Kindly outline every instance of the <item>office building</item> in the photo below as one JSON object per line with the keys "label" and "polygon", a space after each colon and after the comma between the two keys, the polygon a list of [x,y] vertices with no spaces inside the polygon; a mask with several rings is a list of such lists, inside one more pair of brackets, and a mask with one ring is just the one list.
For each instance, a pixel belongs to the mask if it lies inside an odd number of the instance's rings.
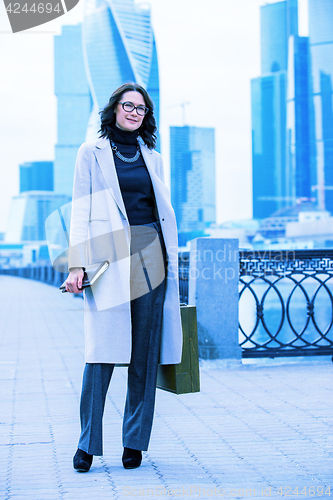
{"label": "office building", "polygon": [[287,204],[285,185],[286,155],[286,71],[278,71],[252,80],[251,85],[252,119],[252,158],[253,180],[253,217],[259,219],[265,218]]}
{"label": "office building", "polygon": [[252,98],[252,152],[253,174],[253,217],[260,219],[264,219],[287,207],[294,206],[299,199],[314,200],[313,186],[317,183],[317,174],[314,141],[314,133],[315,127],[313,107],[311,100],[311,63],[308,37],[298,37],[298,11],[297,0],[286,0],[261,6],[261,58],[262,76],[252,80],[251,84]]}
{"label": "office building", "polygon": [[262,6],[260,10],[261,22],[261,71],[262,75],[279,71],[286,71],[288,66],[288,44],[289,36],[298,34],[298,5],[297,0],[285,0]]}
{"label": "office building", "polygon": [[24,163],[19,166],[20,174],[20,193],[27,191],[53,191],[53,161],[36,161],[34,162],[28,162]]}
{"label": "office building", "polygon": [[297,32],[297,0],[288,0],[262,6],[260,10],[261,20],[261,62],[262,76],[251,80],[252,143],[253,187],[253,218],[263,219],[286,205],[285,179],[286,161],[286,122],[287,114],[286,105],[288,54],[288,38],[291,33]]}
{"label": "office building", "polygon": [[82,47],[82,28],[80,24],[76,26],[63,26],[61,35],[54,36],[54,60],[55,82],[55,92],[57,99],[57,143],[55,149],[54,176],[54,189],[56,193],[72,196],[73,177],[76,158],[79,147],[85,140],[87,127],[92,104],[85,68]]}
{"label": "office building", "polygon": [[46,238],[45,226],[45,222],[48,216],[63,205],[70,202],[71,197],[67,195],[54,193],[52,190],[53,186],[53,162],[49,161],[39,161],[35,162],[24,163],[20,165],[20,194],[12,198],[8,222],[4,240],[6,244],[19,244],[23,242],[45,242]]}
{"label": "office building", "polygon": [[317,182],[315,188],[318,194],[319,205],[322,210],[326,209],[333,214],[333,100],[332,96],[333,88],[333,4],[332,0],[309,0],[309,30],[313,91],[313,104],[315,119],[315,150],[317,169]]}
{"label": "office building", "polygon": [[286,133],[287,111],[286,101],[287,93],[288,41],[290,36],[298,34],[297,0],[287,0],[262,6],[260,10],[261,22],[261,76],[251,80],[252,126],[252,154],[253,176],[253,218],[263,219],[292,202],[286,188]]}
{"label": "office building", "polygon": [[48,191],[30,191],[28,192],[23,192],[19,195],[12,198],[10,211],[5,238],[5,243],[16,243],[36,241],[46,241],[45,222],[48,216],[53,212],[70,201],[70,197],[53,193]]}
{"label": "office building", "polygon": [[298,199],[310,199],[315,195],[312,190],[312,186],[316,185],[316,162],[314,146],[314,118],[311,91],[311,66],[309,46],[309,41],[308,37],[300,37],[296,35],[289,38],[289,56],[287,80],[288,80],[287,103],[287,144],[285,186],[287,199],[291,201],[290,205],[295,205]]}
{"label": "office building", "polygon": [[177,219],[179,242],[179,246],[185,246],[187,241],[197,237],[205,235],[205,230],[216,220],[215,211],[215,146],[214,129],[184,126],[182,127],[170,127],[171,189],[171,200]]}

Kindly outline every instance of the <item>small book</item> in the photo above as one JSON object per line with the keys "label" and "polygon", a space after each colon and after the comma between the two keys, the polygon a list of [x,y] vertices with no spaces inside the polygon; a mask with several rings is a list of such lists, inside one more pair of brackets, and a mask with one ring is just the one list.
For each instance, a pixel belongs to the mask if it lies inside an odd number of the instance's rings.
{"label": "small book", "polygon": [[[98,265],[89,266],[85,271],[82,283],[82,289],[90,286],[94,284],[101,275],[107,270],[109,266],[109,262],[106,261]],[[65,293],[67,292],[65,282],[58,288],[63,292],[61,293]]]}

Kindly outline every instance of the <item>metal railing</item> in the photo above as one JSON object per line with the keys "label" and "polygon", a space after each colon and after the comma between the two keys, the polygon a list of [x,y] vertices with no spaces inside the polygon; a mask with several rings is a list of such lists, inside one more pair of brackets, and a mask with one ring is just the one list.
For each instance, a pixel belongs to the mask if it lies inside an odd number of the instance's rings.
{"label": "metal railing", "polygon": [[[239,278],[239,331],[240,343],[243,358],[319,355],[333,355],[333,250],[329,249],[318,250],[272,251],[240,251],[239,258],[240,273]],[[181,301],[188,304],[189,252],[179,253],[179,277]]]}
{"label": "metal railing", "polygon": [[[239,251],[239,335],[243,358],[288,356],[333,355],[333,249],[322,250],[268,251]],[[67,274],[54,270],[52,266],[33,266],[19,269],[0,269],[0,274],[13,275],[38,280],[59,287],[66,278]],[[180,302],[188,304],[189,274],[189,252],[180,252],[179,257],[179,278]]]}
{"label": "metal railing", "polygon": [[[0,274],[38,280],[54,286],[60,287],[67,277],[69,273],[65,272],[60,272],[56,270],[50,265],[46,266],[33,265],[22,268],[8,268],[10,269],[0,268]],[[188,281],[189,259],[189,252],[179,253],[179,276],[180,302],[188,304]],[[82,297],[82,294],[73,294],[81,297]]]}
{"label": "metal railing", "polygon": [[[240,342],[243,357],[265,357],[288,356],[333,355],[333,250],[321,250],[269,251],[240,251],[239,303],[240,311],[239,316]],[[251,316],[249,304],[255,305],[255,314]]]}
{"label": "metal railing", "polygon": [[14,276],[41,281],[54,286],[59,287],[65,280],[68,275],[68,273],[56,271],[51,265],[45,266],[37,266],[29,266],[22,268],[0,269],[0,274]]}

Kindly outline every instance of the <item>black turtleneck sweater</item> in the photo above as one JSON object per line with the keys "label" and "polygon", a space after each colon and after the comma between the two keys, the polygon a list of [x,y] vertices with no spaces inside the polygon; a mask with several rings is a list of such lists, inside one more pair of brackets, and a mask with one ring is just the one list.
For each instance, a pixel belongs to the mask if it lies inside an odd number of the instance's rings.
{"label": "black turtleneck sweater", "polygon": [[[152,182],[146,166],[141,154],[135,162],[131,163],[124,162],[113,153],[114,160],[120,187],[130,225],[137,225],[146,224],[157,220],[154,214],[155,210],[155,206]],[[116,146],[118,151],[125,157],[129,158],[134,157],[137,151],[137,144],[138,131],[124,131],[115,126],[112,128],[112,139]]]}

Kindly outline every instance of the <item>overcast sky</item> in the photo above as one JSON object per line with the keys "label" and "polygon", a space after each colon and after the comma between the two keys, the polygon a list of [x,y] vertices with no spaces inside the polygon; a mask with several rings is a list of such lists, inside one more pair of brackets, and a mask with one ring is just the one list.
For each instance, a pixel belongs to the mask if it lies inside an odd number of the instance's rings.
{"label": "overcast sky", "polygon": [[[251,130],[250,79],[260,74],[260,6],[270,2],[261,0],[149,0],[152,10],[153,26],[157,43],[160,75],[162,152],[165,162],[167,178],[169,174],[169,126],[184,124],[181,103],[187,102],[185,120],[186,125],[212,127],[216,129],[216,158],[217,222],[248,218],[252,215]],[[77,24],[82,18],[84,0],[80,0],[79,4],[71,11],[58,19],[36,28],[20,33],[12,34],[3,4],[0,0],[0,165],[1,172],[0,195],[0,232],[6,229],[11,197],[19,193],[18,165],[22,162],[40,160],[53,160],[56,140],[56,99],[54,95],[53,38],[56,33],[60,33],[62,24]],[[299,0],[300,14],[300,34],[307,35],[306,0]]]}

